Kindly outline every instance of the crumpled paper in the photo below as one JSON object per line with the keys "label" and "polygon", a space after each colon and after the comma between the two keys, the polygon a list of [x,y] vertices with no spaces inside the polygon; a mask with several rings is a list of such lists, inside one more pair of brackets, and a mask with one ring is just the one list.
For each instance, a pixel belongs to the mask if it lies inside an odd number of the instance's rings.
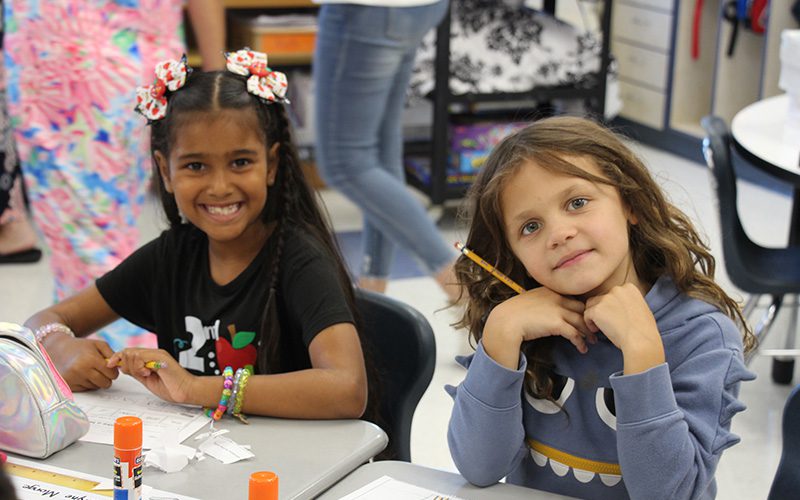
{"label": "crumpled paper", "polygon": [[144,462],[145,466],[149,466],[157,468],[167,473],[171,473],[179,471],[186,467],[190,460],[196,456],[197,450],[191,447],[175,443],[169,443],[153,448],[146,453]]}
{"label": "crumpled paper", "polygon": [[250,450],[250,445],[240,445],[229,438],[222,436],[230,431],[224,429],[198,435],[195,439],[207,438],[198,445],[199,451],[216,459],[225,464],[233,463],[242,460],[251,458],[255,456]]}

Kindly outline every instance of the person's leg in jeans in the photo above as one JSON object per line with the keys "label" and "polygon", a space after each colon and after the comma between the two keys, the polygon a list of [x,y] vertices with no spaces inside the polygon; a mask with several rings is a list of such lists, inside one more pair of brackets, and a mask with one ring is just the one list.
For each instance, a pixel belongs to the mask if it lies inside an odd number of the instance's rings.
{"label": "person's leg in jeans", "polygon": [[[404,56],[390,91],[382,125],[379,134],[379,156],[380,164],[389,172],[405,183],[405,174],[403,164],[403,151],[402,116],[405,106],[408,86],[413,70],[416,52],[416,48],[421,42],[421,36],[409,40],[409,49]],[[445,291],[453,298],[459,289],[455,286],[456,278],[453,272],[452,261],[448,262],[437,270],[432,271],[436,280]],[[368,245],[367,234],[369,230],[384,240],[388,239],[379,228],[370,223],[365,229],[365,255],[369,254],[366,245]],[[385,288],[386,280],[375,282],[376,288],[380,289]],[[434,15],[435,20],[440,16]]]}
{"label": "person's leg in jeans", "polygon": [[[413,69],[414,51],[409,49],[402,59],[394,81],[387,82],[390,86],[386,105],[378,132],[378,161],[377,166],[404,183],[403,157],[402,114],[404,108],[407,80],[403,77]],[[364,258],[360,283],[362,287],[381,292],[385,291],[396,245],[391,239],[382,232],[380,219],[374,220],[371,214],[365,214],[362,245]],[[376,262],[385,265],[383,269],[376,266]]]}
{"label": "person's leg in jeans", "polygon": [[[335,4],[323,6],[314,67],[316,95],[317,158],[321,173],[329,183],[340,190],[360,207],[365,215],[366,266],[361,284],[385,283],[391,264],[391,245],[399,244],[411,251],[425,266],[428,271],[438,277],[447,275],[455,255],[419,202],[406,189],[401,163],[401,134],[400,127],[402,100],[398,101],[399,87],[404,94],[410,74],[410,55],[427,29],[419,23],[424,19],[433,26],[444,12],[446,4],[435,4],[431,7],[394,9]],[[389,151],[381,151],[387,145],[384,136],[395,134],[397,142],[389,142]],[[445,289],[452,298],[457,294],[457,288]],[[404,28],[412,33],[399,36]],[[384,161],[389,154],[396,160]],[[396,124],[390,123],[389,118],[395,118]]]}

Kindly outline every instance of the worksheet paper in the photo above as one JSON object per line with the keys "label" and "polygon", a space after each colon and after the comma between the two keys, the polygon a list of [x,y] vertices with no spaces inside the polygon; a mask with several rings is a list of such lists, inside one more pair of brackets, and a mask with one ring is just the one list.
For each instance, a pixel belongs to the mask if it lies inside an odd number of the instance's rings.
{"label": "worksheet paper", "polygon": [[[13,457],[9,457],[7,462],[33,468],[39,471],[36,478],[19,477],[13,473],[9,474],[17,496],[18,500],[64,499],[97,500],[106,500],[113,496],[113,480],[107,478],[47,465],[41,462],[36,462]],[[142,488],[142,500],[198,500],[193,497],[170,493],[155,489],[144,484]],[[87,481],[98,484],[94,491],[89,491],[69,487],[70,484],[83,484]]]}
{"label": "worksheet paper", "polygon": [[88,416],[91,424],[89,432],[79,440],[83,441],[113,445],[113,428],[116,418],[127,415],[140,417],[143,422],[143,449],[149,449],[167,443],[180,443],[209,423],[210,419],[204,415],[199,407],[189,407],[166,402],[151,393],[134,378],[121,374],[113,383],[111,388],[85,392],[74,393],[76,403]]}
{"label": "worksheet paper", "polygon": [[342,500],[461,500],[460,498],[446,495],[398,480],[388,476],[382,476],[361,488],[346,496],[339,499]]}

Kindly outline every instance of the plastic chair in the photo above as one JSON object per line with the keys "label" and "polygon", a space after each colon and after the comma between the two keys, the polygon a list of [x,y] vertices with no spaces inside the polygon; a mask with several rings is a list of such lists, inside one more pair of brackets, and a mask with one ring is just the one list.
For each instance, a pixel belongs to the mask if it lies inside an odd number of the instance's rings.
{"label": "plastic chair", "polygon": [[373,360],[378,383],[370,383],[371,388],[377,387],[378,405],[375,423],[382,427],[389,437],[388,446],[375,460],[398,460],[411,462],[410,441],[412,419],[418,403],[431,381],[435,366],[436,348],[433,330],[424,316],[409,305],[383,295],[358,289],[356,293],[356,305],[361,318],[361,335],[365,342],[366,355]]}
{"label": "plastic chair", "polygon": [[779,500],[795,498],[800,494],[800,384],[794,388],[789,396],[783,413],[782,430],[782,455],[769,493],[768,500]]}
{"label": "plastic chair", "polygon": [[[706,134],[703,144],[703,153],[711,172],[718,203],[725,268],[733,284],[744,292],[751,295],[743,310],[745,317],[750,316],[761,295],[769,295],[771,299],[770,305],[755,328],[754,333],[760,344],[766,336],[782,304],[785,295],[800,293],[800,246],[791,245],[781,248],[766,248],[752,241],[745,232],[740,220],[737,207],[736,173],[733,162],[732,139],[724,120],[715,116],[706,116],[701,122]],[[776,383],[787,384],[791,381],[794,361],[790,356],[798,354],[796,350],[792,349],[797,328],[797,309],[795,308],[786,339],[786,349],[761,350],[760,354],[784,357],[773,359],[772,378]],[[738,166],[756,168],[743,160]],[[749,362],[752,352],[745,358]]]}

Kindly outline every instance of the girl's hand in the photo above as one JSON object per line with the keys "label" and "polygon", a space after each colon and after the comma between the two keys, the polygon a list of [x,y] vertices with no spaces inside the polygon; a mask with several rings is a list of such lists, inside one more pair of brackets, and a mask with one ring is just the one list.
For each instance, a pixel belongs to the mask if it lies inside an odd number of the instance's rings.
{"label": "girl's hand", "polygon": [[113,380],[117,378],[119,373],[116,367],[107,365],[106,360],[109,356],[113,355],[113,351],[105,341],[95,339],[75,338],[61,334],[50,334],[43,342],[45,349],[61,375],[72,390],[78,392],[110,387]]}
{"label": "girl's hand", "polygon": [[601,331],[617,347],[623,352],[625,374],[638,373],[664,362],[663,344],[653,315],[640,290],[632,282],[613,288],[606,294],[589,298],[583,315],[586,323],[593,332]]}
{"label": "girl's hand", "polygon": [[[187,371],[166,351],[159,349],[133,348],[127,348],[110,356],[107,363],[108,367],[119,366],[121,371],[135,378],[154,394],[167,401],[178,403],[185,403],[190,400],[192,385],[196,377]],[[155,369],[146,368],[145,363],[153,361],[162,363],[162,367]]]}
{"label": "girl's hand", "polygon": [[495,361],[514,370],[518,368],[520,346],[521,342],[549,336],[561,336],[573,343],[580,353],[588,352],[587,342],[596,343],[596,336],[584,320],[584,304],[580,301],[563,296],[544,287],[539,287],[509,299],[494,308],[487,319],[482,338],[485,350]]}

